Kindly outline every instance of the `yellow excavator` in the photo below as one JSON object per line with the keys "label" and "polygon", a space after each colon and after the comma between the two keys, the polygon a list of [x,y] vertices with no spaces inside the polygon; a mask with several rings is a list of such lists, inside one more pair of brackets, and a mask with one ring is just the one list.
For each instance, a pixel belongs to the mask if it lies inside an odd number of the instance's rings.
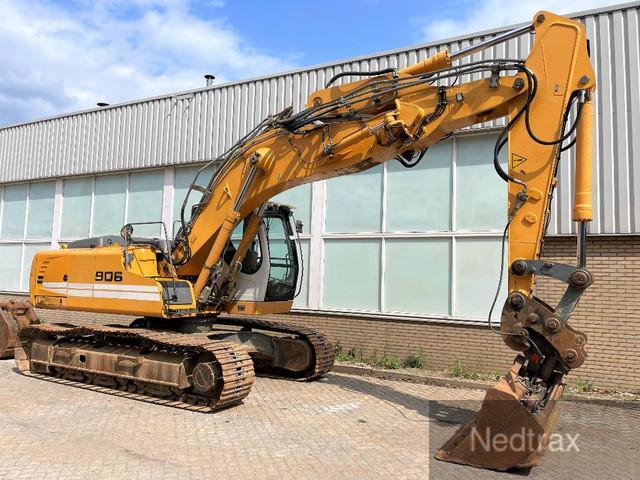
{"label": "yellow excavator", "polygon": [[[300,249],[290,208],[268,202],[275,195],[302,184],[359,172],[393,159],[410,168],[423,158],[426,149],[464,127],[506,117],[492,156],[496,172],[508,185],[508,219],[502,239],[503,252],[508,244],[508,297],[502,311],[500,327],[489,324],[518,355],[509,373],[488,393],[476,418],[453,436],[435,455],[442,460],[501,470],[538,464],[554,427],[567,373],[584,363],[586,336],[569,326],[568,317],[592,279],[586,268],[586,222],[591,221],[592,97],[596,85],[583,24],[545,11],[536,14],[532,23],[452,54],[446,50],[402,70],[343,72],[333,77],[325,88],[310,94],[305,109],[296,113],[289,108],[265,119],[199,172],[214,171],[204,188],[196,175],[182,208],[180,226],[173,240],[135,237],[136,224],[125,225],[119,235],[84,239],[35,255],[30,278],[30,302],[6,302],[1,305],[0,350],[13,350],[19,370],[29,376],[159,404],[205,412],[235,405],[249,394],[255,372],[301,380],[315,379],[331,369],[334,359],[333,346],[318,331],[259,319],[261,314],[289,312],[300,278]],[[576,147],[573,219],[578,224],[578,249],[576,266],[540,260],[561,151]],[[139,317],[130,325],[78,325],[40,322],[33,308],[127,314]],[[472,54],[531,31],[536,39],[527,59],[470,60]],[[548,276],[566,284],[566,292],[555,309],[533,295],[536,275]],[[496,444],[493,440],[524,432],[528,441],[516,448]],[[501,166],[499,154],[506,145],[508,168]],[[336,79],[360,78],[337,86]],[[464,76],[478,80],[459,82]]]}

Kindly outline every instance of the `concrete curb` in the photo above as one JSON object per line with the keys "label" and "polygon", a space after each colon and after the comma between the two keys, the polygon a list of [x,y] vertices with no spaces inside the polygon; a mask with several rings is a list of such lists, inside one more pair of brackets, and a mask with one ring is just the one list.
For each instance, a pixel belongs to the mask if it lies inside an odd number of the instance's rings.
{"label": "concrete curb", "polygon": [[[334,365],[332,371],[338,373],[396,381],[401,381],[445,387],[470,389],[487,390],[491,388],[492,384],[479,381],[440,377],[429,375],[418,375],[407,373],[396,372],[385,370],[379,370],[374,368],[350,365]],[[565,393],[563,399],[573,402],[633,409],[640,409],[640,402],[632,400],[624,400],[609,398],[601,398],[571,393]]]}

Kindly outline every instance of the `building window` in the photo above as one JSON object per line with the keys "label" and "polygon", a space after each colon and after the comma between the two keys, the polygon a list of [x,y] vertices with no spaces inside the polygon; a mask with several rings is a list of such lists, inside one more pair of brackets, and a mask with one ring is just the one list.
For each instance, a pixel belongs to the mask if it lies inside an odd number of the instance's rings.
{"label": "building window", "polygon": [[391,161],[387,166],[386,206],[387,216],[386,232],[413,232],[450,231],[451,221],[452,141],[441,143],[429,148],[422,161],[414,168],[408,169],[404,167],[397,161]]}
{"label": "building window", "polygon": [[18,185],[12,185],[4,187],[3,206],[3,212],[1,236],[2,240],[22,240],[24,237],[24,231],[28,190],[28,184],[22,184]]}
{"label": "building window", "polygon": [[326,204],[325,231],[333,233],[380,232],[382,216],[382,200],[383,166],[379,165],[361,173],[339,177],[326,182]]}
{"label": "building window", "polygon": [[[135,173],[130,175],[129,182],[129,194],[126,223],[148,222],[158,222],[162,220],[163,180],[164,178],[163,171],[154,171],[152,172]],[[161,229],[159,225],[135,225],[134,230],[134,236],[151,236],[158,237],[161,233]]]}
{"label": "building window", "polygon": [[[201,171],[197,178],[195,178],[202,167],[198,167],[181,167],[175,169],[173,195],[173,219],[172,221],[174,234],[180,226],[181,218],[181,210],[190,185],[196,180],[196,185],[206,188],[215,170],[210,166]],[[191,210],[194,205],[201,201],[203,194],[197,190],[193,190],[189,196],[188,202],[185,207],[184,218],[187,223],[191,217]]]}
{"label": "building window", "polygon": [[92,196],[93,180],[92,176],[87,178],[76,178],[64,180],[61,228],[61,236],[65,239],[73,239],[89,237]]}
{"label": "building window", "polygon": [[30,185],[29,194],[29,205],[27,223],[26,238],[31,239],[43,239],[50,240],[52,236],[52,224],[54,207],[55,189],[55,182],[51,182],[34,183]]}
{"label": "building window", "polygon": [[3,265],[0,271],[0,289],[4,290],[15,291],[21,290],[20,289],[22,254],[23,244],[0,244],[0,258],[3,258]]}
{"label": "building window", "polygon": [[373,239],[331,239],[325,241],[324,252],[324,262],[323,305],[328,308],[373,311],[380,311],[380,258],[381,244],[379,240]]}
{"label": "building window", "polygon": [[125,222],[125,213],[127,182],[127,175],[107,175],[95,177],[94,194],[94,201],[93,222],[91,235],[95,236],[112,235],[117,235]]}
{"label": "building window", "polygon": [[[55,241],[69,241],[91,236],[118,235],[124,223],[145,222],[161,222],[162,216],[164,170],[154,170],[149,172],[107,175],[63,179],[60,238]],[[160,225],[139,225],[134,227],[134,236],[161,236]]]}
{"label": "building window", "polygon": [[0,270],[0,290],[13,291],[28,291],[29,277],[33,255],[38,251],[50,248],[52,236],[52,227],[55,198],[55,181],[26,184],[8,185],[0,189],[0,257],[4,260]]}
{"label": "building window", "polygon": [[[494,238],[460,238],[456,240],[456,301],[455,310],[457,315],[464,317],[486,317],[496,292],[500,263],[501,239],[495,236]],[[502,303],[506,297],[507,283],[505,278],[501,286],[500,299],[495,314],[499,318]]]}
{"label": "building window", "polygon": [[493,151],[495,143],[495,135],[477,135],[456,139],[457,148],[456,191],[456,230],[496,230],[503,229],[507,219],[506,194],[506,183],[496,174],[493,164]]}
{"label": "building window", "polygon": [[439,315],[447,315],[451,313],[450,299],[451,293],[451,243],[450,239],[444,238],[413,239],[389,239],[385,241],[384,303],[386,312],[427,313]]}

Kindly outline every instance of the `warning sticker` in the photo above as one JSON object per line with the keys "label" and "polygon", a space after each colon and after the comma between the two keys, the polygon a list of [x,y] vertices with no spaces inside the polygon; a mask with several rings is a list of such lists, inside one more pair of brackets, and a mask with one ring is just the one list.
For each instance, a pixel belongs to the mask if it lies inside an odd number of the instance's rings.
{"label": "warning sticker", "polygon": [[514,153],[512,153],[511,158],[511,168],[514,169],[521,165],[522,164],[528,160],[526,158]]}

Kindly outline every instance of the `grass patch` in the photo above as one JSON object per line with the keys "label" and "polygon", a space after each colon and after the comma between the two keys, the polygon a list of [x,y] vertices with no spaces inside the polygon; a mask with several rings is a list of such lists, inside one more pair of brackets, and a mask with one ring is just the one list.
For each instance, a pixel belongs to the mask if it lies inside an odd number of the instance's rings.
{"label": "grass patch", "polygon": [[424,351],[420,350],[417,354],[411,356],[405,361],[404,366],[410,368],[424,369],[426,366],[426,355]]}
{"label": "grass patch", "polygon": [[457,378],[472,379],[478,379],[478,374],[470,370],[462,364],[461,360],[457,359],[454,364],[451,370],[452,376]]}
{"label": "grass patch", "polygon": [[384,354],[383,356],[377,357],[373,363],[375,366],[386,369],[399,369],[403,367],[403,363],[398,357],[390,355]]}
{"label": "grass patch", "polygon": [[472,380],[493,380],[497,381],[503,378],[504,375],[499,371],[497,371],[490,373],[481,373],[473,370],[467,367],[462,364],[461,360],[457,359],[451,369],[451,374],[453,377]]}
{"label": "grass patch", "polygon": [[379,355],[375,350],[371,357],[365,358],[362,349],[358,347],[354,347],[347,349],[338,341],[334,344],[335,360],[339,362],[365,364],[385,369],[390,369],[413,368],[422,369],[426,368],[426,354],[421,350],[417,353],[407,358],[404,362],[397,356],[387,354]]}
{"label": "grass patch", "polygon": [[335,360],[342,362],[351,362],[364,363],[364,360],[362,350],[356,347],[353,347],[347,350],[346,351],[339,341],[334,345],[335,355]]}
{"label": "grass patch", "polygon": [[501,371],[497,370],[491,373],[481,373],[463,365],[461,360],[456,360],[451,369],[451,377],[462,378],[466,380],[488,380],[497,381],[503,378],[504,376]]}
{"label": "grass patch", "polygon": [[596,386],[594,382],[585,379],[577,378],[574,387],[577,392],[580,393],[592,392],[596,390]]}

